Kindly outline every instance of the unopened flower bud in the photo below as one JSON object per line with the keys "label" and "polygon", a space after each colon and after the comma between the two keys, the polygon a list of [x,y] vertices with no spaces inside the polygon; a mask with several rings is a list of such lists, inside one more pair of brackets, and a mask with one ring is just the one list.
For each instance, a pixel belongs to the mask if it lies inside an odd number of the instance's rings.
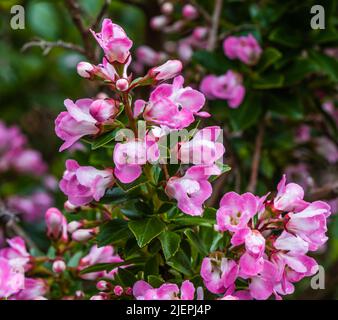
{"label": "unopened flower bud", "polygon": [[82,77],[88,79],[92,77],[92,72],[94,71],[95,67],[91,64],[87,62],[79,62],[77,66],[77,73]]}
{"label": "unopened flower bud", "polygon": [[102,122],[106,121],[113,117],[117,114],[119,110],[117,106],[117,102],[115,100],[111,99],[97,99],[90,105],[90,109],[89,111],[92,116],[99,121]]}
{"label": "unopened flower bud", "polygon": [[100,291],[105,291],[109,289],[110,288],[110,284],[107,281],[101,280],[98,283],[97,281],[96,288]]}
{"label": "unopened flower bud", "polygon": [[188,4],[183,7],[182,12],[183,17],[187,19],[188,20],[193,20],[197,18],[198,17],[198,13],[197,9],[193,6],[189,4]]}
{"label": "unopened flower bud", "polygon": [[159,15],[152,18],[150,22],[151,27],[156,30],[159,30],[164,27],[168,24],[168,19],[167,17],[163,15]]}
{"label": "unopened flower bud", "polygon": [[92,238],[95,234],[95,229],[79,229],[72,233],[72,239],[77,242],[83,242],[87,241]]}
{"label": "unopened flower bud", "polygon": [[161,12],[166,15],[169,15],[173,13],[174,7],[172,3],[170,2],[166,2],[162,4],[161,8]]}
{"label": "unopened flower bud", "polygon": [[61,212],[57,209],[55,208],[51,208],[46,211],[45,217],[47,228],[47,235],[52,238],[56,240],[60,238],[64,241],[67,241],[68,237],[67,232],[67,222],[65,218]]}
{"label": "unopened flower bud", "polygon": [[105,300],[105,297],[104,297],[100,295],[95,295],[91,297],[90,300]]}
{"label": "unopened flower bud", "polygon": [[57,273],[61,273],[65,271],[66,269],[66,265],[64,261],[62,260],[55,260],[52,266],[53,272]]}
{"label": "unopened flower bud", "polygon": [[75,293],[76,300],[77,299],[83,299],[85,296],[84,292],[80,290],[77,290]]}
{"label": "unopened flower bud", "polygon": [[113,292],[114,290],[114,294],[117,296],[121,296],[123,293],[123,288],[120,286],[115,286]]}
{"label": "unopened flower bud", "polygon": [[168,60],[168,61],[160,66],[151,69],[148,73],[148,75],[158,81],[171,79],[179,73],[180,73],[182,69],[182,65],[181,61],[177,60]]}
{"label": "unopened flower bud", "polygon": [[64,204],[64,209],[68,212],[74,212],[76,210],[77,206],[74,205],[68,201],[67,200]]}
{"label": "unopened flower bud", "polygon": [[131,287],[128,287],[128,289],[127,287],[125,291],[126,295],[130,295],[130,297],[133,293],[133,291]]}
{"label": "unopened flower bud", "polygon": [[77,230],[84,225],[82,224],[84,223],[82,223],[78,221],[73,221],[68,224],[68,228],[67,228],[69,233],[71,233],[71,234]]}
{"label": "unopened flower bud", "polygon": [[116,81],[116,88],[120,91],[124,92],[124,91],[128,90],[129,86],[129,82],[125,79],[122,78]]}

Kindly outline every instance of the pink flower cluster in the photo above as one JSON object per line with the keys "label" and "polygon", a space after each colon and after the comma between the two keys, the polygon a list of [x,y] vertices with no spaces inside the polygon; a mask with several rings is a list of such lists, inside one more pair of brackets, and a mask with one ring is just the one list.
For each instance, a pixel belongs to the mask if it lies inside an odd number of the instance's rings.
{"label": "pink flower cluster", "polygon": [[212,100],[218,99],[227,101],[230,108],[237,108],[242,103],[245,96],[245,88],[242,83],[242,76],[239,74],[229,69],[226,74],[220,76],[212,75],[208,75],[204,77],[200,85],[200,89],[205,95],[207,99]]}
{"label": "pink flower cluster", "polygon": [[238,59],[244,63],[248,65],[255,65],[259,60],[262,53],[262,50],[259,44],[252,34],[248,34],[250,35],[237,37],[233,36],[230,36],[225,39],[223,43],[223,47],[225,55],[230,59]]}
{"label": "pink flower cluster", "polygon": [[38,176],[46,172],[47,167],[42,158],[41,154],[37,151],[28,148],[26,137],[22,133],[16,126],[8,127],[0,120],[0,138],[1,136],[0,145],[0,173],[10,170],[13,170],[19,173],[26,174],[34,175]]}
{"label": "pink flower cluster", "polygon": [[37,278],[29,278],[25,277],[25,272],[29,271],[32,267],[31,262],[31,257],[26,248],[24,240],[18,237],[6,240],[10,246],[0,250],[0,298],[6,298],[12,300],[31,300],[44,299],[43,297],[47,292],[47,285],[44,280]]}
{"label": "pink flower cluster", "polygon": [[158,288],[154,288],[149,284],[143,280],[139,280],[134,284],[133,289],[133,293],[134,297],[138,300],[195,300],[195,291],[197,291],[197,300],[203,300],[203,293],[202,288],[195,289],[194,285],[188,280],[183,282],[180,289],[176,284],[170,283],[166,283],[162,285]]}
{"label": "pink flower cluster", "polygon": [[[284,175],[278,186],[278,192],[273,200],[266,200],[267,196],[260,198],[250,193],[240,195],[234,192],[230,192],[224,195],[220,203],[220,207],[217,212],[215,229],[220,232],[229,232],[231,236],[230,258],[226,258],[221,252],[212,253],[209,257],[204,258],[201,269],[201,275],[208,290],[213,293],[236,297],[240,299],[267,299],[273,294],[279,300],[281,295],[291,294],[294,290],[294,284],[303,278],[315,274],[318,269],[317,262],[306,254],[310,251],[317,251],[327,240],[326,232],[327,230],[326,221],[330,213],[330,206],[321,200],[309,203],[304,200],[304,191],[300,186],[294,183],[286,184],[286,179]],[[240,278],[247,283],[247,288],[237,291],[235,281]]]}

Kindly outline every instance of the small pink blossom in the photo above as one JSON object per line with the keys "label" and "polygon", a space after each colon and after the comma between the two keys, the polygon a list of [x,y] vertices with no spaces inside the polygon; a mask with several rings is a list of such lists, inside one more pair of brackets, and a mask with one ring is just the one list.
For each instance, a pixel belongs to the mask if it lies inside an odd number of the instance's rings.
{"label": "small pink blossom", "polygon": [[153,78],[157,81],[163,81],[171,79],[181,72],[182,70],[182,65],[181,61],[177,60],[168,60],[168,61],[161,65],[153,68],[148,72],[148,75],[152,78]]}
{"label": "small pink blossom", "polygon": [[129,51],[133,44],[133,43],[128,37],[125,32],[120,26],[115,24],[109,19],[104,19],[102,24],[102,28],[100,33],[96,33],[91,30],[93,35],[103,50],[104,50],[105,56],[109,61],[111,63],[117,62],[122,64],[126,62],[126,61],[130,55]]}
{"label": "small pink blossom", "polygon": [[208,179],[212,175],[216,175],[220,174],[220,170],[215,166],[210,167],[201,165],[203,166],[194,166],[188,169],[183,177],[171,177],[167,183],[165,191],[169,197],[177,199],[178,204],[178,208],[188,215],[199,216],[203,214],[203,203],[212,195],[212,187]]}
{"label": "small pink blossom", "polygon": [[62,239],[65,243],[68,239],[67,228],[67,221],[63,214],[56,208],[51,208],[49,209],[48,209],[45,215],[45,219],[47,228],[47,235],[55,240]]}
{"label": "small pink blossom", "polygon": [[18,271],[11,265],[10,261],[2,257],[0,257],[0,298],[7,298],[21,290],[24,286],[25,277],[23,272]]}
{"label": "small pink blossom", "polygon": [[187,4],[183,7],[182,12],[183,17],[189,20],[193,20],[197,18],[199,14],[198,15],[198,11],[193,5]]}
{"label": "small pink blossom", "polygon": [[24,282],[23,290],[22,290],[16,294],[11,297],[10,300],[45,300],[44,296],[48,291],[48,286],[45,280],[38,278],[26,278]]}
{"label": "small pink blossom", "polygon": [[228,37],[224,40],[223,47],[225,55],[230,59],[236,59],[236,58],[240,60],[244,63],[249,65],[253,65],[257,63],[262,53],[262,49],[256,39],[250,33],[248,36],[244,36],[236,37],[232,36]]}
{"label": "small pink blossom", "polygon": [[208,75],[204,77],[200,85],[200,90],[205,94],[208,99],[212,100],[216,99],[227,100],[229,107],[233,108],[237,108],[242,102],[244,98],[245,94],[245,88],[242,84],[242,77],[237,73],[230,70],[224,75],[220,76]]}
{"label": "small pink blossom", "polygon": [[113,185],[114,181],[112,169],[99,170],[89,166],[81,166],[74,160],[66,160],[66,170],[60,183],[60,188],[63,193],[68,196],[70,203],[77,206],[85,205],[94,200],[99,201],[104,196],[106,189]]}

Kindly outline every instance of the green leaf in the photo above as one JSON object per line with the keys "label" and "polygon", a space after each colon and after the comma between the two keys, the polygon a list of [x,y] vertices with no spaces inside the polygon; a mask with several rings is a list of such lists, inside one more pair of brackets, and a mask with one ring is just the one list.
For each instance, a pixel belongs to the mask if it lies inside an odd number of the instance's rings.
{"label": "green leaf", "polygon": [[175,256],[170,259],[167,263],[171,267],[189,277],[191,277],[193,275],[193,271],[191,266],[191,262],[188,256],[180,249],[179,250],[175,255]]}
{"label": "green leaf", "polygon": [[216,163],[219,168],[220,168],[221,172],[219,175],[215,175],[210,177],[209,181],[212,182],[218,179],[222,174],[231,170],[231,167],[229,165],[221,163]]}
{"label": "green leaf", "polygon": [[96,239],[99,247],[100,247],[121,241],[128,239],[131,235],[130,230],[129,230],[127,221],[120,219],[114,219],[110,221],[105,223],[100,227],[100,231]]}
{"label": "green leaf", "polygon": [[116,275],[115,276],[115,280],[116,280],[124,286],[127,287],[131,287],[137,280],[134,274],[130,271],[124,268],[118,268],[118,271]]}
{"label": "green leaf", "polygon": [[68,266],[69,267],[77,267],[81,258],[82,258],[83,254],[83,252],[81,251],[76,252],[69,260],[67,264]]}
{"label": "green leaf", "polygon": [[204,244],[196,233],[189,229],[188,229],[184,231],[184,233],[187,237],[191,245],[197,249],[201,254],[203,257],[207,255],[209,253]]}
{"label": "green leaf", "polygon": [[149,275],[147,278],[148,282],[152,287],[157,288],[161,286],[165,282],[162,278],[162,277],[155,275]]}
{"label": "green leaf", "polygon": [[94,140],[94,141],[91,146],[92,150],[95,150],[104,146],[110,142],[115,139],[116,135],[120,129],[118,128],[112,131],[107,133],[106,133]]}
{"label": "green leaf", "polygon": [[311,50],[309,53],[310,58],[315,62],[318,67],[318,71],[327,75],[332,81],[337,82],[338,80],[338,61],[335,59],[322,53]]}
{"label": "green leaf", "polygon": [[116,181],[116,183],[119,187],[125,191],[130,191],[135,189],[148,182],[147,178],[143,175],[140,176],[140,177],[131,183],[126,184],[119,181]]}
{"label": "green leaf", "polygon": [[235,66],[234,63],[227,59],[223,54],[215,53],[207,52],[209,51],[200,50],[193,53],[192,60],[200,64],[208,70],[208,72],[217,73],[215,74],[220,74],[224,73]]}
{"label": "green leaf", "polygon": [[215,221],[214,219],[210,219],[199,217],[189,216],[185,216],[187,217],[181,217],[173,219],[170,221],[178,225],[183,226],[197,226],[197,225],[209,227],[213,227],[215,223]]}
{"label": "green leaf", "polygon": [[144,247],[146,245],[152,240],[156,237],[163,232],[166,226],[158,217],[150,217],[152,218],[142,220],[138,220],[129,222],[128,226],[135,236],[135,237],[140,248]]}
{"label": "green leaf", "polygon": [[270,32],[269,36],[269,40],[282,45],[287,46],[285,47],[298,48],[302,43],[302,34],[298,31],[294,29],[289,28],[285,26],[280,26]]}
{"label": "green leaf", "polygon": [[252,87],[256,89],[267,90],[265,89],[279,88],[283,86],[284,82],[284,75],[283,75],[279,73],[274,73],[266,75],[262,75],[256,80],[255,80],[252,86]]}
{"label": "green leaf", "polygon": [[286,116],[290,118],[290,119],[299,120],[303,119],[304,114],[303,111],[303,105],[299,97],[294,95],[286,94],[282,91],[280,94],[268,95],[266,97],[269,104],[269,109],[277,114]]}
{"label": "green leaf", "polygon": [[278,50],[274,48],[270,47],[268,48],[266,48],[263,53],[257,66],[258,72],[260,73],[264,71],[269,67],[272,65],[282,57],[282,53]]}
{"label": "green leaf", "polygon": [[145,212],[140,209],[140,206],[136,206],[139,200],[137,200],[137,202],[133,201],[132,201],[128,203],[122,208],[121,207],[121,212],[127,217],[130,219],[138,219],[142,218],[145,214]]}
{"label": "green leaf", "polygon": [[178,250],[180,246],[181,238],[177,233],[173,232],[163,232],[160,236],[159,238],[161,242],[163,252],[166,260],[170,259],[171,257],[175,255]]}
{"label": "green leaf", "polygon": [[246,97],[242,105],[241,105],[236,109],[229,109],[228,112],[230,120],[233,130],[237,131],[244,130],[255,124],[257,122],[262,111],[262,106],[260,96],[256,94],[251,94],[249,93]]}
{"label": "green leaf", "polygon": [[144,264],[144,258],[131,258],[133,259],[128,259],[124,261],[115,263],[101,263],[90,266],[80,271],[80,274],[84,274],[101,271],[110,271],[116,268],[132,264],[133,266],[137,265]]}
{"label": "green leaf", "polygon": [[114,187],[107,190],[104,196],[100,201],[103,203],[118,204],[125,202],[131,199],[127,192],[118,187]]}
{"label": "green leaf", "polygon": [[149,275],[158,275],[159,273],[159,264],[158,257],[156,254],[146,261],[144,268],[144,275],[146,279]]}
{"label": "green leaf", "polygon": [[299,58],[301,59],[296,59],[292,64],[285,72],[285,85],[287,86],[291,86],[301,81],[307,76],[318,71],[318,66],[311,59],[305,58]]}

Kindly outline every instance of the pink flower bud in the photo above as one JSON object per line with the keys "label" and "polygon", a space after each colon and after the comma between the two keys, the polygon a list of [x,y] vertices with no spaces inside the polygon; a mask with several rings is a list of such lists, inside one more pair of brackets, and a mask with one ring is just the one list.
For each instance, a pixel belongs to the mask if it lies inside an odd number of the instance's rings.
{"label": "pink flower bud", "polygon": [[192,35],[195,40],[201,40],[205,39],[206,36],[208,32],[208,28],[204,27],[196,27],[193,31]]}
{"label": "pink flower bud", "polygon": [[66,219],[63,215],[58,209],[54,208],[49,208],[51,209],[48,209],[45,215],[46,222],[47,228],[47,235],[52,238],[56,240],[60,238],[64,241],[68,241],[67,228],[67,223]]}
{"label": "pink flower bud", "polygon": [[152,18],[150,22],[151,27],[156,30],[159,30],[164,27],[168,24],[168,19],[167,17],[163,15],[159,15]]}
{"label": "pink flower bud", "polygon": [[103,296],[99,295],[95,295],[91,297],[90,300],[106,300]]}
{"label": "pink flower bud", "polygon": [[67,200],[64,204],[64,209],[68,212],[74,212],[76,210],[77,206],[74,205]]}
{"label": "pink flower bud", "polygon": [[125,91],[129,88],[129,84],[128,80],[122,78],[118,80],[117,80],[116,84],[116,88],[120,91],[124,92]]}
{"label": "pink flower bud", "polygon": [[66,269],[66,265],[64,261],[62,260],[55,260],[52,266],[53,272],[57,273],[61,273],[65,271]]}
{"label": "pink flower bud", "polygon": [[80,290],[77,290],[75,293],[75,297],[78,299],[83,299],[85,296],[84,292]]}
{"label": "pink flower bud", "polygon": [[162,80],[166,80],[170,79],[174,77],[179,73],[181,72],[183,66],[182,65],[181,61],[177,60],[168,60],[168,61],[160,66],[151,69],[148,73],[148,75],[158,81]]}
{"label": "pink flower bud", "polygon": [[111,99],[97,99],[90,105],[90,109],[89,111],[92,116],[98,121],[100,122],[104,122],[114,117],[115,117],[118,112],[117,102],[115,100]]}
{"label": "pink flower bud", "polygon": [[78,221],[73,221],[69,223],[68,226],[68,232],[72,234],[73,233],[81,227],[83,226],[83,223],[82,223]]}
{"label": "pink flower bud", "polygon": [[121,296],[123,293],[123,288],[120,286],[115,286],[114,289],[114,294],[117,296]]}
{"label": "pink flower bud", "polygon": [[193,6],[189,4],[188,4],[183,7],[182,12],[183,17],[189,20],[193,20],[197,18],[198,17],[198,13],[197,9]]}
{"label": "pink flower bud", "polygon": [[97,281],[96,288],[100,291],[105,291],[109,289],[110,288],[110,284],[107,281],[101,280],[98,283]]}
{"label": "pink flower bud", "polygon": [[132,295],[133,293],[133,291],[131,287],[128,287],[125,291],[126,295]]}
{"label": "pink flower bud", "polygon": [[94,72],[95,68],[93,65],[87,62],[79,62],[77,66],[77,73],[82,77],[88,79],[92,77],[92,73]]}
{"label": "pink flower bud", "polygon": [[79,229],[72,233],[72,239],[77,242],[83,242],[87,241],[92,238],[95,234],[95,229]]}
{"label": "pink flower bud", "polygon": [[172,3],[170,2],[166,2],[162,4],[161,8],[161,12],[166,15],[169,15],[173,13],[174,7]]}

